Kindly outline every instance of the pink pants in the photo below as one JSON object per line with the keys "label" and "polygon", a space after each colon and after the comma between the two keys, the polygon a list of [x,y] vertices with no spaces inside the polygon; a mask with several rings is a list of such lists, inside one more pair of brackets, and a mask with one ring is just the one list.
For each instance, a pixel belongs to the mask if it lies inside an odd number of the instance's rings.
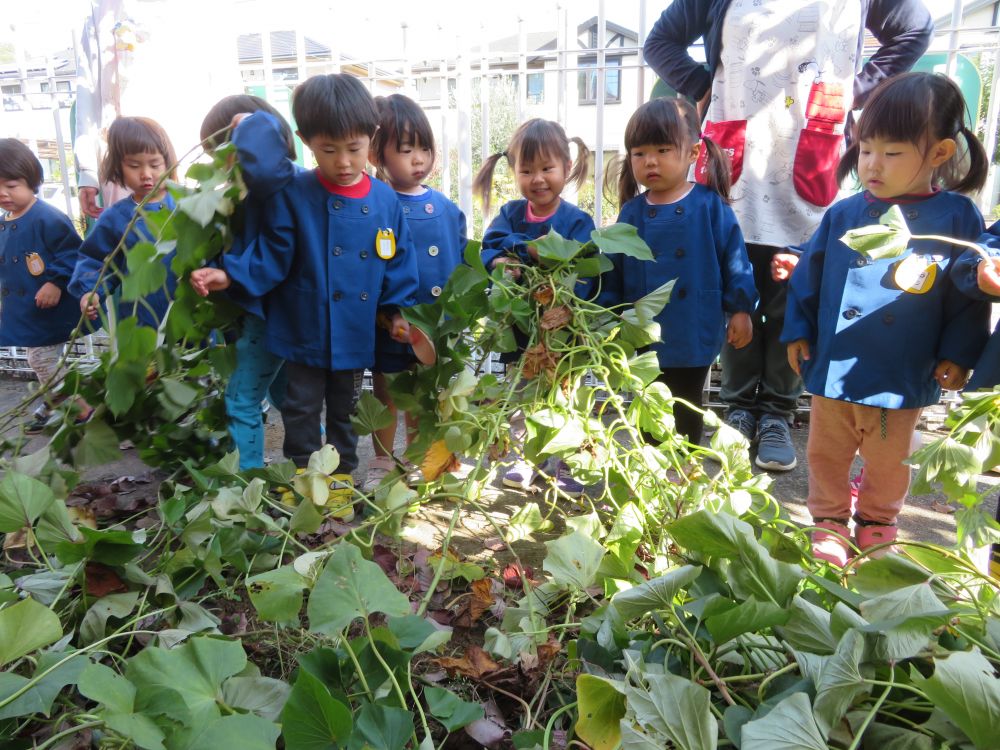
{"label": "pink pants", "polygon": [[864,463],[864,473],[858,493],[857,513],[863,520],[886,525],[894,525],[904,503],[910,480],[910,468],[902,462],[910,453],[911,440],[921,409],[883,409],[813,395],[807,453],[809,473],[808,507],[813,519],[848,519],[851,515],[850,470],[856,453],[860,453]]}

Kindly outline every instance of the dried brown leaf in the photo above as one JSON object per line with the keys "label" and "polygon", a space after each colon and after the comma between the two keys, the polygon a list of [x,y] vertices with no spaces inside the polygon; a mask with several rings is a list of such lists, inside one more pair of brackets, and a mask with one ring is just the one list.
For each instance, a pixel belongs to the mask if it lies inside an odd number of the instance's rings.
{"label": "dried brown leaf", "polygon": [[544,312],[540,321],[540,329],[548,331],[557,330],[566,326],[572,319],[572,312],[565,304],[549,309]]}
{"label": "dried brown leaf", "polygon": [[474,645],[468,645],[464,654],[461,658],[443,657],[436,659],[437,664],[446,670],[450,677],[459,675],[477,680],[500,669],[500,665],[489,656],[481,647]]}

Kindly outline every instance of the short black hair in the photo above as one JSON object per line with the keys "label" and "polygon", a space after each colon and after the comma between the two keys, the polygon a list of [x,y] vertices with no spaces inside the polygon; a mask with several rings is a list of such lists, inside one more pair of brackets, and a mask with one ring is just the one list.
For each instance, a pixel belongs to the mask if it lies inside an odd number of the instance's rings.
{"label": "short black hair", "polygon": [[230,136],[228,132],[224,135],[215,135],[227,130],[234,116],[241,114],[262,111],[269,113],[277,119],[282,136],[288,150],[289,157],[294,159],[296,155],[294,137],[291,128],[285,118],[268,102],[262,98],[247,94],[238,94],[224,97],[211,108],[203,120],[200,131],[200,137],[206,148],[214,148]]}
{"label": "short black hair", "polygon": [[301,84],[293,92],[293,116],[301,137],[307,141],[316,136],[324,136],[334,139],[342,139],[360,135],[371,137],[375,134],[380,118],[372,96],[358,78],[345,74],[328,74],[311,77]]}
{"label": "short black hair", "polygon": [[23,179],[33,192],[37,192],[43,181],[43,172],[41,164],[38,159],[25,144],[15,138],[2,138],[0,142],[0,179],[9,180]]}

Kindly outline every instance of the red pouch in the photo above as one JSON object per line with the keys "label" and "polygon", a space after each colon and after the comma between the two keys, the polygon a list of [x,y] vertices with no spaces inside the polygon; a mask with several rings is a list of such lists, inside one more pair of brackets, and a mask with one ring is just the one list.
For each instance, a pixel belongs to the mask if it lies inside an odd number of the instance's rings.
{"label": "red pouch", "polygon": [[836,177],[836,171],[844,144],[844,136],[839,130],[846,118],[842,85],[817,82],[812,86],[805,110],[807,120],[805,128],[800,134],[793,166],[793,184],[797,194],[811,204],[822,207],[830,205],[836,197],[839,187]]}
{"label": "red pouch", "polygon": [[[747,123],[746,119],[729,121],[717,122],[706,121],[703,126],[703,136],[710,139],[722,149],[729,157],[731,172],[731,183],[735,184],[742,172]],[[702,184],[707,184],[707,155],[705,149],[701,149],[695,167],[695,180]]]}

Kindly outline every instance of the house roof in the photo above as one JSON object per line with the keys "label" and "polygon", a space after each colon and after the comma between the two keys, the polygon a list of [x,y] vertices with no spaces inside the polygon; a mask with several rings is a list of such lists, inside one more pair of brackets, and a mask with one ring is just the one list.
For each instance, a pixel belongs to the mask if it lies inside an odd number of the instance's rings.
{"label": "house roof", "polygon": [[[992,6],[1000,5],[999,0],[967,0],[963,6],[962,11],[963,19],[970,13]],[[936,28],[951,28],[952,14],[948,13],[933,20]],[[996,18],[996,10],[994,10],[994,18]]]}
{"label": "house roof", "polygon": [[[297,60],[296,35],[294,31],[270,31],[271,56],[273,61]],[[262,38],[261,33],[243,34],[238,37],[238,55],[240,64],[250,64],[263,61]],[[305,35],[304,39],[305,53],[306,59],[331,59],[331,48]]]}
{"label": "house roof", "polygon": [[[605,22],[606,30],[618,35],[628,38],[637,42],[638,40],[638,35],[636,32],[607,20]],[[597,26],[599,17],[595,16],[590,19],[580,24],[577,29],[578,34]]]}
{"label": "house roof", "polygon": [[[54,75],[59,77],[72,76],[76,73],[75,55],[72,49],[68,48],[55,53],[50,56]],[[45,57],[32,57],[25,61],[26,75],[30,78],[45,77],[47,70],[47,63]],[[0,78],[14,78],[19,77],[19,68],[15,62],[0,63]]]}

